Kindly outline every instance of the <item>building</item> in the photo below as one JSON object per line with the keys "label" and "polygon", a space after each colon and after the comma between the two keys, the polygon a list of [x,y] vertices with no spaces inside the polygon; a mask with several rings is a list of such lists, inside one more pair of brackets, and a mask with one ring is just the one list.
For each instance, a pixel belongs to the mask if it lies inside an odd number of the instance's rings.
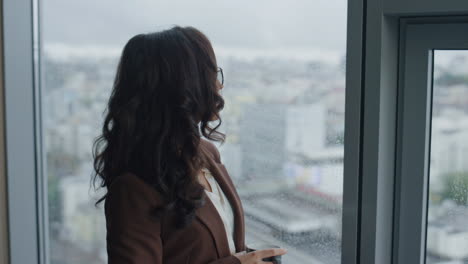
{"label": "building", "polygon": [[253,181],[258,182],[271,181],[282,178],[282,166],[286,158],[285,152],[286,142],[286,130],[287,105],[283,104],[264,103],[260,104],[246,104],[242,115],[240,127],[241,135],[240,139],[242,160],[242,179],[245,181]]}

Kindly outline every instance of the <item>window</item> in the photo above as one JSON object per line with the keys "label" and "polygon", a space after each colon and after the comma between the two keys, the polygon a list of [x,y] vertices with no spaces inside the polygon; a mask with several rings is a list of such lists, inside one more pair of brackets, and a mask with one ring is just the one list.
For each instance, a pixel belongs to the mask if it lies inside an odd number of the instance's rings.
{"label": "window", "polygon": [[466,75],[468,63],[468,38],[462,33],[468,29],[468,23],[463,20],[438,20],[422,23],[416,19],[407,19],[402,27],[404,48],[402,52],[402,73],[400,114],[400,165],[397,171],[400,183],[399,189],[400,193],[398,207],[399,214],[397,224],[399,232],[397,237],[399,261],[409,261],[409,263],[463,263],[467,257],[468,234],[465,223],[468,210],[467,197],[468,189],[466,177],[467,168],[465,154],[466,146],[464,138],[468,133],[466,129],[468,90]]}
{"label": "window", "polygon": [[468,149],[464,144],[465,87],[463,75],[466,71],[468,1],[462,0],[441,1],[437,0],[267,1],[138,1],[130,5],[120,1],[60,1],[2,0],[5,125],[9,249],[10,263],[106,263],[104,220],[102,208],[93,208],[94,199],[100,195],[88,187],[91,171],[91,141],[99,133],[100,115],[108,98],[119,53],[127,40],[136,33],[159,30],[175,24],[197,26],[211,38],[226,80],[222,131],[228,135],[226,144],[219,147],[221,158],[238,188],[246,212],[247,244],[265,240],[288,248],[286,263],[409,264],[466,262],[465,251],[466,235],[457,222],[466,212],[465,159]]}
{"label": "window", "polygon": [[[346,21],[347,2],[342,0],[312,2],[300,0],[292,2],[276,1],[186,1],[125,3],[85,1],[77,2],[51,1],[41,2],[43,13],[42,92],[44,129],[48,190],[50,263],[106,263],[105,224],[102,208],[96,210],[92,205],[99,193],[93,193],[89,186],[92,158],[90,154],[92,139],[99,134],[102,119],[96,118],[101,115],[109,95],[120,51],[127,40],[137,33],[169,28],[172,24],[193,25],[206,33],[213,43],[219,64],[225,72],[225,88],[222,93],[227,105],[221,113],[223,120],[221,131],[227,134],[227,141],[219,148],[222,160],[236,185],[243,202],[246,220],[246,243],[266,242],[280,245],[290,250],[283,260],[288,263],[318,263],[329,264],[341,262],[341,226],[342,218]],[[326,28],[322,26],[323,19],[331,22]],[[86,12],[87,19],[83,20],[82,12]]]}
{"label": "window", "polygon": [[468,258],[468,228],[467,224],[468,210],[468,166],[467,161],[468,113],[468,52],[464,50],[435,50],[434,55],[434,69],[431,136],[431,160],[430,173],[427,245],[428,263],[438,263],[444,261],[459,261]]}

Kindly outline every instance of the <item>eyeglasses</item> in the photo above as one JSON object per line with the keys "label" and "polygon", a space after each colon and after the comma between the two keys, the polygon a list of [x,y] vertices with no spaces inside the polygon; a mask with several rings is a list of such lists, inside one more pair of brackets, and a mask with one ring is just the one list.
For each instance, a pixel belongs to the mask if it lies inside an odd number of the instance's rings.
{"label": "eyeglasses", "polygon": [[221,67],[218,67],[217,72],[217,80],[222,84],[220,85],[224,85],[224,76],[223,71]]}

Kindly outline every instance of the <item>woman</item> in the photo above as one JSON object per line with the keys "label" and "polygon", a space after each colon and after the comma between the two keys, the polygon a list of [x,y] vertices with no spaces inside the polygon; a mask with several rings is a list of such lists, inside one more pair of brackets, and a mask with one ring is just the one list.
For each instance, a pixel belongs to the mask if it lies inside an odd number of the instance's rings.
{"label": "woman", "polygon": [[[176,27],[160,32],[136,35],[128,41],[122,52],[108,105],[101,135],[96,141],[93,149],[95,177],[101,179],[100,187],[107,187],[107,193],[97,203],[105,200],[108,262],[112,264],[127,263],[150,264],[235,264],[272,263],[262,261],[263,258],[287,253],[284,249],[269,249],[246,253],[243,209],[234,185],[220,158],[219,152],[213,143],[200,137],[216,141],[224,141],[225,135],[215,130],[222,124],[219,114],[225,104],[219,93],[223,87],[222,72],[217,66],[214,51],[207,37],[194,27]],[[219,119],[218,125],[212,129],[208,123]]]}

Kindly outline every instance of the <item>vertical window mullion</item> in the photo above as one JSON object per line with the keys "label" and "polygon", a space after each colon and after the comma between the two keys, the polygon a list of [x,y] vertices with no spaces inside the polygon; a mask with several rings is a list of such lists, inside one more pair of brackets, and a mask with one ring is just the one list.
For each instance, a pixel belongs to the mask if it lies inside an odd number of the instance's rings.
{"label": "vertical window mullion", "polygon": [[396,222],[395,259],[394,263],[403,264],[421,264],[426,263],[427,221],[428,209],[431,132],[433,76],[434,64],[434,49],[468,49],[468,37],[464,33],[468,28],[467,19],[462,17],[445,18],[422,18],[404,19],[402,25],[402,44],[400,74],[400,88],[401,98],[399,108],[399,122],[400,132],[398,136],[397,167],[396,174],[398,186],[396,209],[397,215]]}
{"label": "vertical window mullion", "polygon": [[7,157],[6,170],[7,175],[8,223],[10,246],[10,263],[14,264],[33,263],[39,263],[39,228],[38,224],[39,216],[36,170],[36,144],[34,84],[33,45],[33,1],[21,0],[3,0],[4,77],[5,100],[6,152]]}
{"label": "vertical window mullion", "polygon": [[402,85],[402,105],[399,110],[402,111],[402,120],[400,120],[401,134],[398,155],[400,167],[397,172],[400,176],[400,185],[399,224],[398,263],[423,263],[424,249],[422,245],[425,240],[425,228],[426,204],[428,176],[428,155],[430,111],[430,94],[429,71],[432,64],[432,51],[418,44],[417,40],[421,39],[421,32],[417,25],[406,29],[405,55],[402,59],[401,76],[403,76]]}

